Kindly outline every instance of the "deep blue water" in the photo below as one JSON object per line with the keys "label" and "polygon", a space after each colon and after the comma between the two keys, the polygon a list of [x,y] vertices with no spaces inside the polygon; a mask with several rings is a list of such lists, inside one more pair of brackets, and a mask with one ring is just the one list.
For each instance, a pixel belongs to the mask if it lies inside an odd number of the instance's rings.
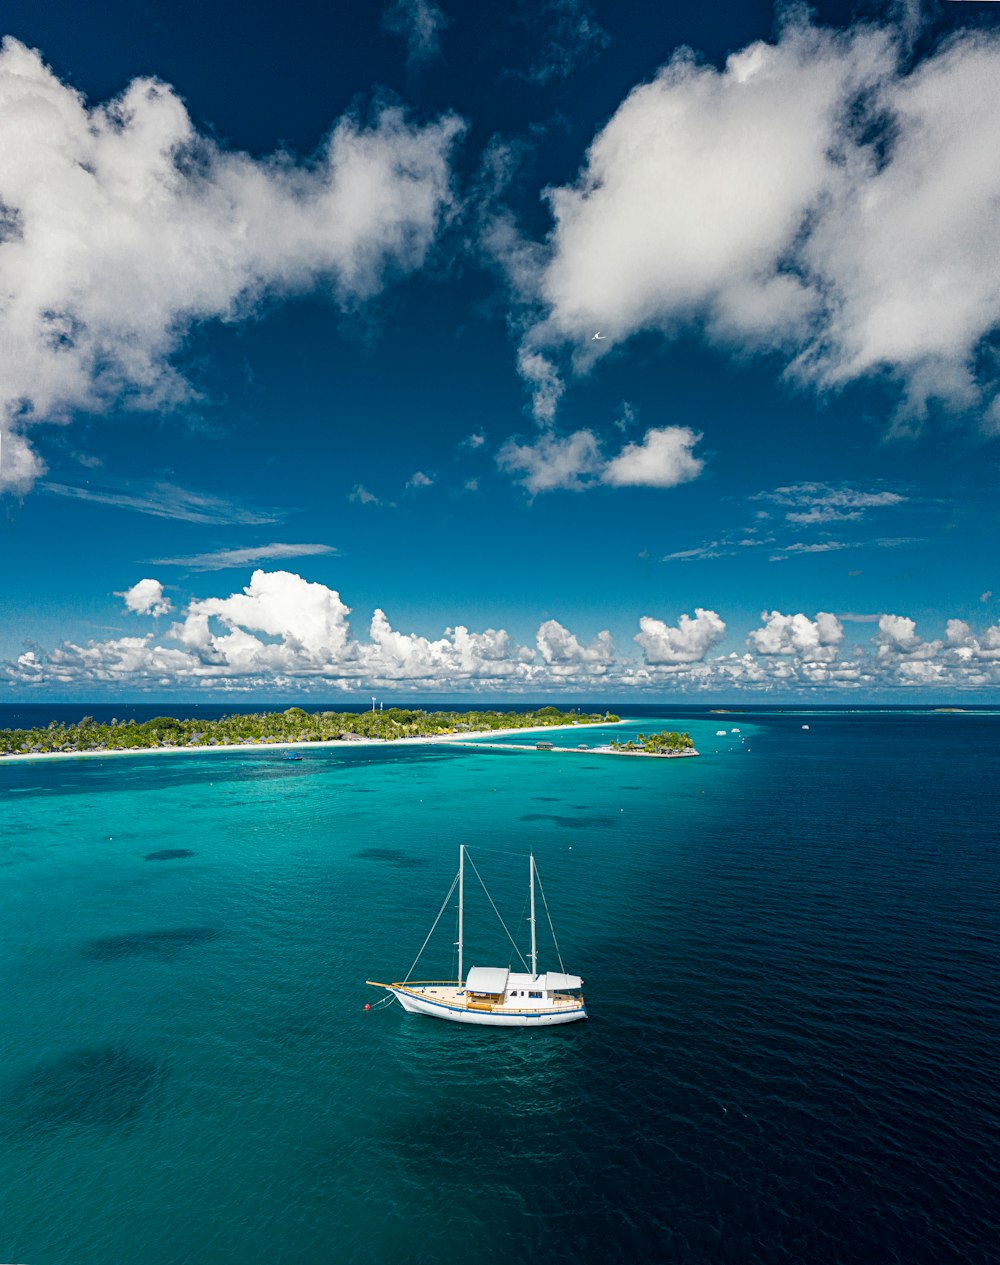
{"label": "deep blue water", "polygon": [[[1000,1260],[996,1164],[1000,1117],[999,717],[993,713],[660,711],[631,708],[638,729],[689,728],[703,756],[679,761],[418,746],[312,751],[290,766],[268,751],[0,763],[0,853],[5,904],[0,933],[5,1022],[0,1027],[0,1259],[33,1265],[485,1262],[970,1263]],[[464,840],[503,911],[523,931],[526,848],[534,848],[567,968],[585,976],[590,1021],[544,1032],[480,1031],[403,1014],[397,1005],[365,1012],[365,977],[398,978],[410,964],[448,888]],[[467,964],[509,961],[502,935],[470,896]],[[447,914],[418,974],[451,973],[455,919]]]}

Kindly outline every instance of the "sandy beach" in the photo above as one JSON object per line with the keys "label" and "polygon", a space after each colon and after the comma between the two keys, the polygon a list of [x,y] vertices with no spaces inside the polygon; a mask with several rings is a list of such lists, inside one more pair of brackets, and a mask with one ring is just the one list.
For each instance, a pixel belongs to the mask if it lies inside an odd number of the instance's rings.
{"label": "sandy beach", "polygon": [[247,743],[191,746],[187,745],[86,751],[12,753],[0,755],[0,762],[105,758],[146,755],[193,754],[209,754],[223,752],[296,749],[302,751],[318,749],[376,745],[415,745],[469,742],[474,739],[482,738],[570,731],[574,732],[631,723],[625,720],[590,725],[521,727],[402,738],[390,740],[358,736],[347,739],[320,741],[251,742]]}

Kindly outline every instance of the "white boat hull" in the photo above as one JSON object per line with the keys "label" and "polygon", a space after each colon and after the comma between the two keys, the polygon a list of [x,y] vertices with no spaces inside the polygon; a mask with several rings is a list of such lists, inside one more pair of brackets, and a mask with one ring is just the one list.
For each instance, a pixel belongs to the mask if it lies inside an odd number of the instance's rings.
{"label": "white boat hull", "polygon": [[533,1028],[573,1022],[588,1018],[584,1005],[570,1003],[519,1010],[498,1005],[488,1009],[474,1009],[460,1002],[456,992],[455,1002],[428,996],[421,989],[386,985],[387,991],[394,995],[407,1012],[455,1022],[488,1026]]}

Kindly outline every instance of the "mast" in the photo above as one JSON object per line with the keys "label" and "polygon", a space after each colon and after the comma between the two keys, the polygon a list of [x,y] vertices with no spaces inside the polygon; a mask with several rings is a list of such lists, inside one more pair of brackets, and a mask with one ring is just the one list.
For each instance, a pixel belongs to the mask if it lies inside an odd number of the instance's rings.
{"label": "mast", "polygon": [[464,907],[464,858],[465,847],[463,843],[460,848],[459,881],[458,942],[458,984],[460,990],[463,985],[463,929]]}
{"label": "mast", "polygon": [[536,932],[535,899],[535,871],[533,854],[529,854],[530,915],[531,937],[531,970],[533,980],[537,978],[537,955]]}

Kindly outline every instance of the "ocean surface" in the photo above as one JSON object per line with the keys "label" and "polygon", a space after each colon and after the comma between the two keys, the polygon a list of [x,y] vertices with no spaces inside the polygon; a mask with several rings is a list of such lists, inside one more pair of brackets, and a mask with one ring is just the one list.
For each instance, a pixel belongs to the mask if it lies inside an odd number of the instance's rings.
{"label": "ocean surface", "polygon": [[[38,1265],[439,1265],[519,1262],[974,1265],[1000,1260],[1000,911],[1000,717],[994,712],[672,710],[631,707],[636,723],[603,733],[564,732],[566,746],[661,728],[688,729],[702,758],[669,760],[418,745],[309,750],[294,764],[269,751],[0,763],[0,980],[0,1260]],[[585,977],[589,1021],[541,1031],[480,1030],[405,1014],[363,981],[404,976],[448,891],[463,841],[517,939],[526,946],[527,849],[534,849],[566,968]],[[484,898],[469,885],[466,964],[508,964],[513,953]],[[430,979],[454,972],[455,916],[447,911],[415,974]],[[540,917],[540,965],[557,965]]]}

